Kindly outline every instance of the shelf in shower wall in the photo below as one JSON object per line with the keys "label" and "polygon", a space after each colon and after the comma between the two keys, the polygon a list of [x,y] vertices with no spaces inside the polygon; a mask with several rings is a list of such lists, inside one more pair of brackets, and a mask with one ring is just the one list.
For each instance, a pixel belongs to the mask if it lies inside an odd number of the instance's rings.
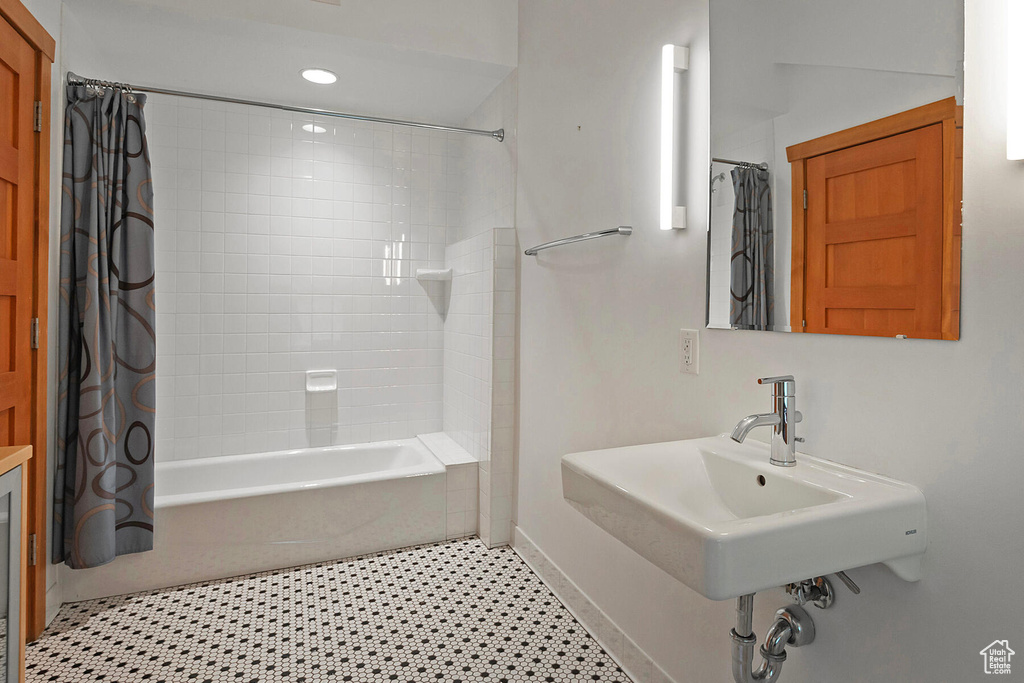
{"label": "shelf in shower wall", "polygon": [[416,279],[421,282],[428,281],[434,281],[449,282],[452,278],[452,268],[442,269],[427,269],[421,268],[416,270]]}

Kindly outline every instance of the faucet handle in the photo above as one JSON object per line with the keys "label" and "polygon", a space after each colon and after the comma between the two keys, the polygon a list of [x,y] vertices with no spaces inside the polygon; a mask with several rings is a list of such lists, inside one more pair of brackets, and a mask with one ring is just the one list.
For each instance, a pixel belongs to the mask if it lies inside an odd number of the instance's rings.
{"label": "faucet handle", "polygon": [[789,397],[795,395],[795,378],[791,375],[783,375],[785,376],[765,377],[757,380],[759,384],[773,384],[773,396],[784,396]]}
{"label": "faucet handle", "polygon": [[756,381],[760,384],[775,384],[787,382],[795,384],[795,378],[791,375],[783,375],[785,376],[780,376],[760,378]]}

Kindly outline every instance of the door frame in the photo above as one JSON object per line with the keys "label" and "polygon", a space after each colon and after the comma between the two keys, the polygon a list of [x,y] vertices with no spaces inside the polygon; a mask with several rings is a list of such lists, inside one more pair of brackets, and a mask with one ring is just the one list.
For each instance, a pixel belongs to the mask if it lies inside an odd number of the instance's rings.
{"label": "door frame", "polygon": [[36,563],[26,567],[24,578],[25,603],[22,607],[27,641],[35,640],[41,633],[46,623],[46,574],[49,563],[46,551],[47,528],[48,460],[47,378],[48,370],[47,320],[49,251],[51,73],[57,43],[19,0],[0,0],[0,15],[35,49],[35,100],[40,103],[40,129],[35,133],[34,269],[31,308],[33,317],[38,319],[38,345],[32,356],[32,446],[34,455],[26,465],[28,495],[25,506],[28,535],[36,535]]}
{"label": "door frame", "polygon": [[787,147],[787,158],[791,165],[792,190],[791,331],[804,332],[806,297],[805,275],[806,265],[806,223],[807,161],[811,158],[922,128],[939,123],[943,124],[943,146],[942,155],[943,177],[942,241],[943,275],[941,310],[942,322],[942,339],[959,339],[960,258],[961,218],[959,195],[962,184],[962,106],[957,106],[955,96],[941,100],[847,129]]}

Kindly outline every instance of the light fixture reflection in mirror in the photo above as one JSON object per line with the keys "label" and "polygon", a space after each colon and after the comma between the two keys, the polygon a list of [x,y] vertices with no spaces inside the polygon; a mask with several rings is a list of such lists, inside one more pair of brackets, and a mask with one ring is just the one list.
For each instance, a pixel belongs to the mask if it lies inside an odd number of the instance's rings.
{"label": "light fixture reflection in mirror", "polygon": [[675,96],[676,72],[688,70],[689,48],[667,44],[662,47],[661,96],[661,159],[660,182],[660,230],[682,229],[686,227],[686,214],[685,207],[676,205],[675,191],[676,145],[675,129],[676,125]]}

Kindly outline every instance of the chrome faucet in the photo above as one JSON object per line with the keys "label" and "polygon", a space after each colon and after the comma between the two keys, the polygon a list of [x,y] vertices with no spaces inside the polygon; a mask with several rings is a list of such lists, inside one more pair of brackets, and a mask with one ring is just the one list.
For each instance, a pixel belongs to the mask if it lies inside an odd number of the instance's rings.
{"label": "chrome faucet", "polygon": [[760,426],[772,426],[771,453],[770,462],[775,465],[787,467],[795,466],[796,441],[803,441],[795,437],[795,424],[802,420],[802,414],[795,409],[795,380],[792,375],[757,379],[759,384],[773,384],[772,394],[773,412],[769,413],[749,415],[738,423],[731,434],[731,438],[741,444],[751,430]]}

